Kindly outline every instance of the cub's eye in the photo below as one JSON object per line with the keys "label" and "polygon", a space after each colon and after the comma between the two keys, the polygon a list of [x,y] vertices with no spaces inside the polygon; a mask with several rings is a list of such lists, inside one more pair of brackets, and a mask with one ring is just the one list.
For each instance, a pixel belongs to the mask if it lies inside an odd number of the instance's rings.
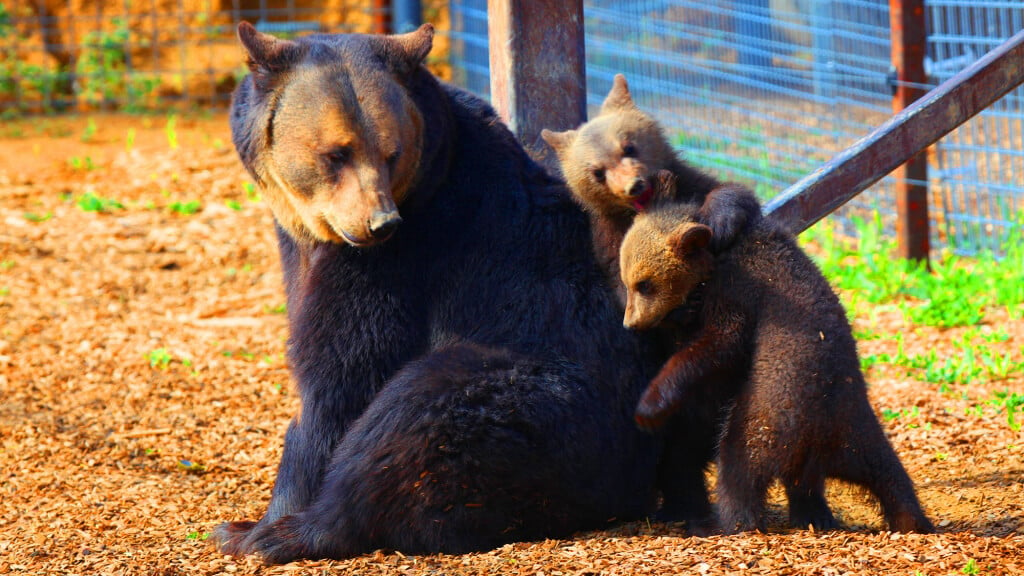
{"label": "cub's eye", "polygon": [[400,152],[396,151],[387,156],[386,161],[388,168],[393,171],[395,167],[400,156]]}
{"label": "cub's eye", "polygon": [[592,170],[593,178],[599,183],[604,183],[605,181],[606,172],[604,168],[596,168]]}
{"label": "cub's eye", "polygon": [[348,163],[351,157],[351,149],[348,147],[336,147],[323,154],[323,157],[327,164],[333,169],[339,169]]}
{"label": "cub's eye", "polygon": [[631,143],[628,143],[623,146],[622,153],[623,157],[637,157],[637,149],[635,145]]}
{"label": "cub's eye", "polygon": [[654,293],[654,288],[653,283],[649,280],[641,280],[635,284],[634,289],[637,293],[643,296],[649,296]]}

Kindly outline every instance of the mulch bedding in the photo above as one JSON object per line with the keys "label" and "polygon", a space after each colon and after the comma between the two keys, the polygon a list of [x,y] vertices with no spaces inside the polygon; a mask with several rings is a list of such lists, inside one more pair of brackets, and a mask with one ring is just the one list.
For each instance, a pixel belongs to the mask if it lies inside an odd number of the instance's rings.
{"label": "mulch bedding", "polygon": [[[1004,414],[989,406],[967,412],[995,389],[1024,393],[1022,378],[940,392],[937,384],[918,381],[895,369],[872,369],[870,394],[877,411],[917,409],[917,415],[883,423],[940,532],[926,536],[886,532],[874,503],[860,488],[830,483],[830,501],[847,529],[826,533],[786,529],[782,491],[772,489],[772,525],[767,533],[689,538],[679,526],[644,522],[630,523],[564,540],[512,544],[480,554],[417,556],[385,550],[347,561],[303,562],[264,568],[257,558],[225,558],[204,537],[220,521],[259,517],[268,502],[285,428],[298,407],[284,355],[287,332],[282,285],[270,210],[243,187],[247,179],[231,148],[225,116],[179,118],[170,136],[163,117],[96,116],[91,127],[85,119],[36,119],[8,124],[0,144],[0,514],[0,574],[477,574],[486,573],[568,575],[597,574],[1024,574],[1024,433],[1011,431]],[[960,331],[913,328],[885,314],[871,321],[873,331],[904,332],[908,354],[936,349],[944,359]],[[1020,357],[1024,334],[1021,324],[996,311],[988,321],[1011,334],[1001,346]],[[89,193],[122,204],[105,212],[84,211],[76,200]],[[894,352],[891,340],[863,341],[861,353]],[[190,216],[173,211],[172,203],[201,199],[202,209]]]}

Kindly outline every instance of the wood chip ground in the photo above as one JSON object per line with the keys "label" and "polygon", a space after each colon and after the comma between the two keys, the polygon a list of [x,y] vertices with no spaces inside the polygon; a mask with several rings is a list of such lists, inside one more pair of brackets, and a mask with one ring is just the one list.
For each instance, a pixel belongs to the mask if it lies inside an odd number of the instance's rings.
{"label": "wood chip ground", "polygon": [[[979,401],[993,389],[1024,393],[1021,378],[940,392],[939,387],[884,368],[870,372],[870,396],[877,411],[918,409],[914,420],[896,419],[884,424],[940,533],[928,536],[895,534],[883,530],[877,508],[861,489],[830,484],[830,500],[847,529],[826,533],[785,529],[781,492],[772,490],[773,522],[769,533],[695,538],[673,525],[639,522],[563,540],[513,544],[480,554],[411,557],[387,550],[350,560],[263,567],[255,558],[235,559],[218,554],[203,538],[220,521],[258,517],[268,502],[285,429],[297,406],[284,355],[287,333],[281,277],[270,210],[246,188],[247,179],[232,149],[225,116],[181,117],[169,131],[164,117],[97,116],[91,119],[35,119],[4,124],[0,153],[0,574],[162,575],[189,574],[494,574],[559,576],[657,574],[1024,574],[1024,432],[1010,430],[1005,414]],[[951,344],[962,331],[905,327],[898,314],[856,321],[880,332],[904,332],[908,354],[936,349],[941,357],[956,353]],[[994,314],[987,322],[1005,329],[1011,337],[998,345],[1021,359],[1022,322]],[[90,196],[120,203],[106,212],[83,211],[77,200]],[[861,353],[894,352],[891,341],[863,341]],[[201,201],[202,209],[187,215],[189,201]]]}

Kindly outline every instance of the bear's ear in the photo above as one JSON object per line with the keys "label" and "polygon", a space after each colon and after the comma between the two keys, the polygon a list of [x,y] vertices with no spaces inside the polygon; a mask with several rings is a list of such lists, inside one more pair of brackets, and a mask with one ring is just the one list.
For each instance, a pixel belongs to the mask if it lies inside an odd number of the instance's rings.
{"label": "bear's ear", "polygon": [[600,114],[604,114],[618,111],[635,109],[636,107],[631,95],[625,76],[621,74],[616,74],[613,81],[613,85],[600,110]]}
{"label": "bear's ear", "polygon": [[675,255],[683,262],[690,260],[693,254],[708,247],[712,236],[712,231],[708,226],[687,222],[676,228],[670,235],[668,239],[669,245]]}
{"label": "bear's ear", "polygon": [[420,66],[433,47],[434,27],[431,23],[425,23],[414,31],[402,34],[388,36],[384,38],[383,50],[380,55],[390,69],[401,75],[407,75]]}
{"label": "bear's ear", "polygon": [[297,59],[299,55],[299,45],[292,41],[279,39],[271,35],[259,32],[253,25],[243,20],[238,26],[237,33],[240,41],[247,53],[247,64],[253,75],[257,88],[265,90],[269,87],[275,75],[289,68]]}
{"label": "bear's ear", "polygon": [[654,198],[662,198],[669,199],[674,196],[677,177],[669,170],[659,170],[655,174],[651,183]]}
{"label": "bear's ear", "polygon": [[569,130],[562,132],[556,132],[546,129],[542,129],[541,134],[542,139],[559,155],[569,148],[576,138],[577,134],[577,130]]}

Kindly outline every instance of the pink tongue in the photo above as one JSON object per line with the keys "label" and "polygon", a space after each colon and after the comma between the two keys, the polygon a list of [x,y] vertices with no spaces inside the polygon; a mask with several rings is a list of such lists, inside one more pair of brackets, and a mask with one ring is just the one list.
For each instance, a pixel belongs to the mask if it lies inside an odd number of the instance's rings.
{"label": "pink tongue", "polygon": [[639,213],[645,210],[647,204],[650,200],[652,196],[652,187],[648,184],[640,195],[633,200],[633,204],[635,208]]}

